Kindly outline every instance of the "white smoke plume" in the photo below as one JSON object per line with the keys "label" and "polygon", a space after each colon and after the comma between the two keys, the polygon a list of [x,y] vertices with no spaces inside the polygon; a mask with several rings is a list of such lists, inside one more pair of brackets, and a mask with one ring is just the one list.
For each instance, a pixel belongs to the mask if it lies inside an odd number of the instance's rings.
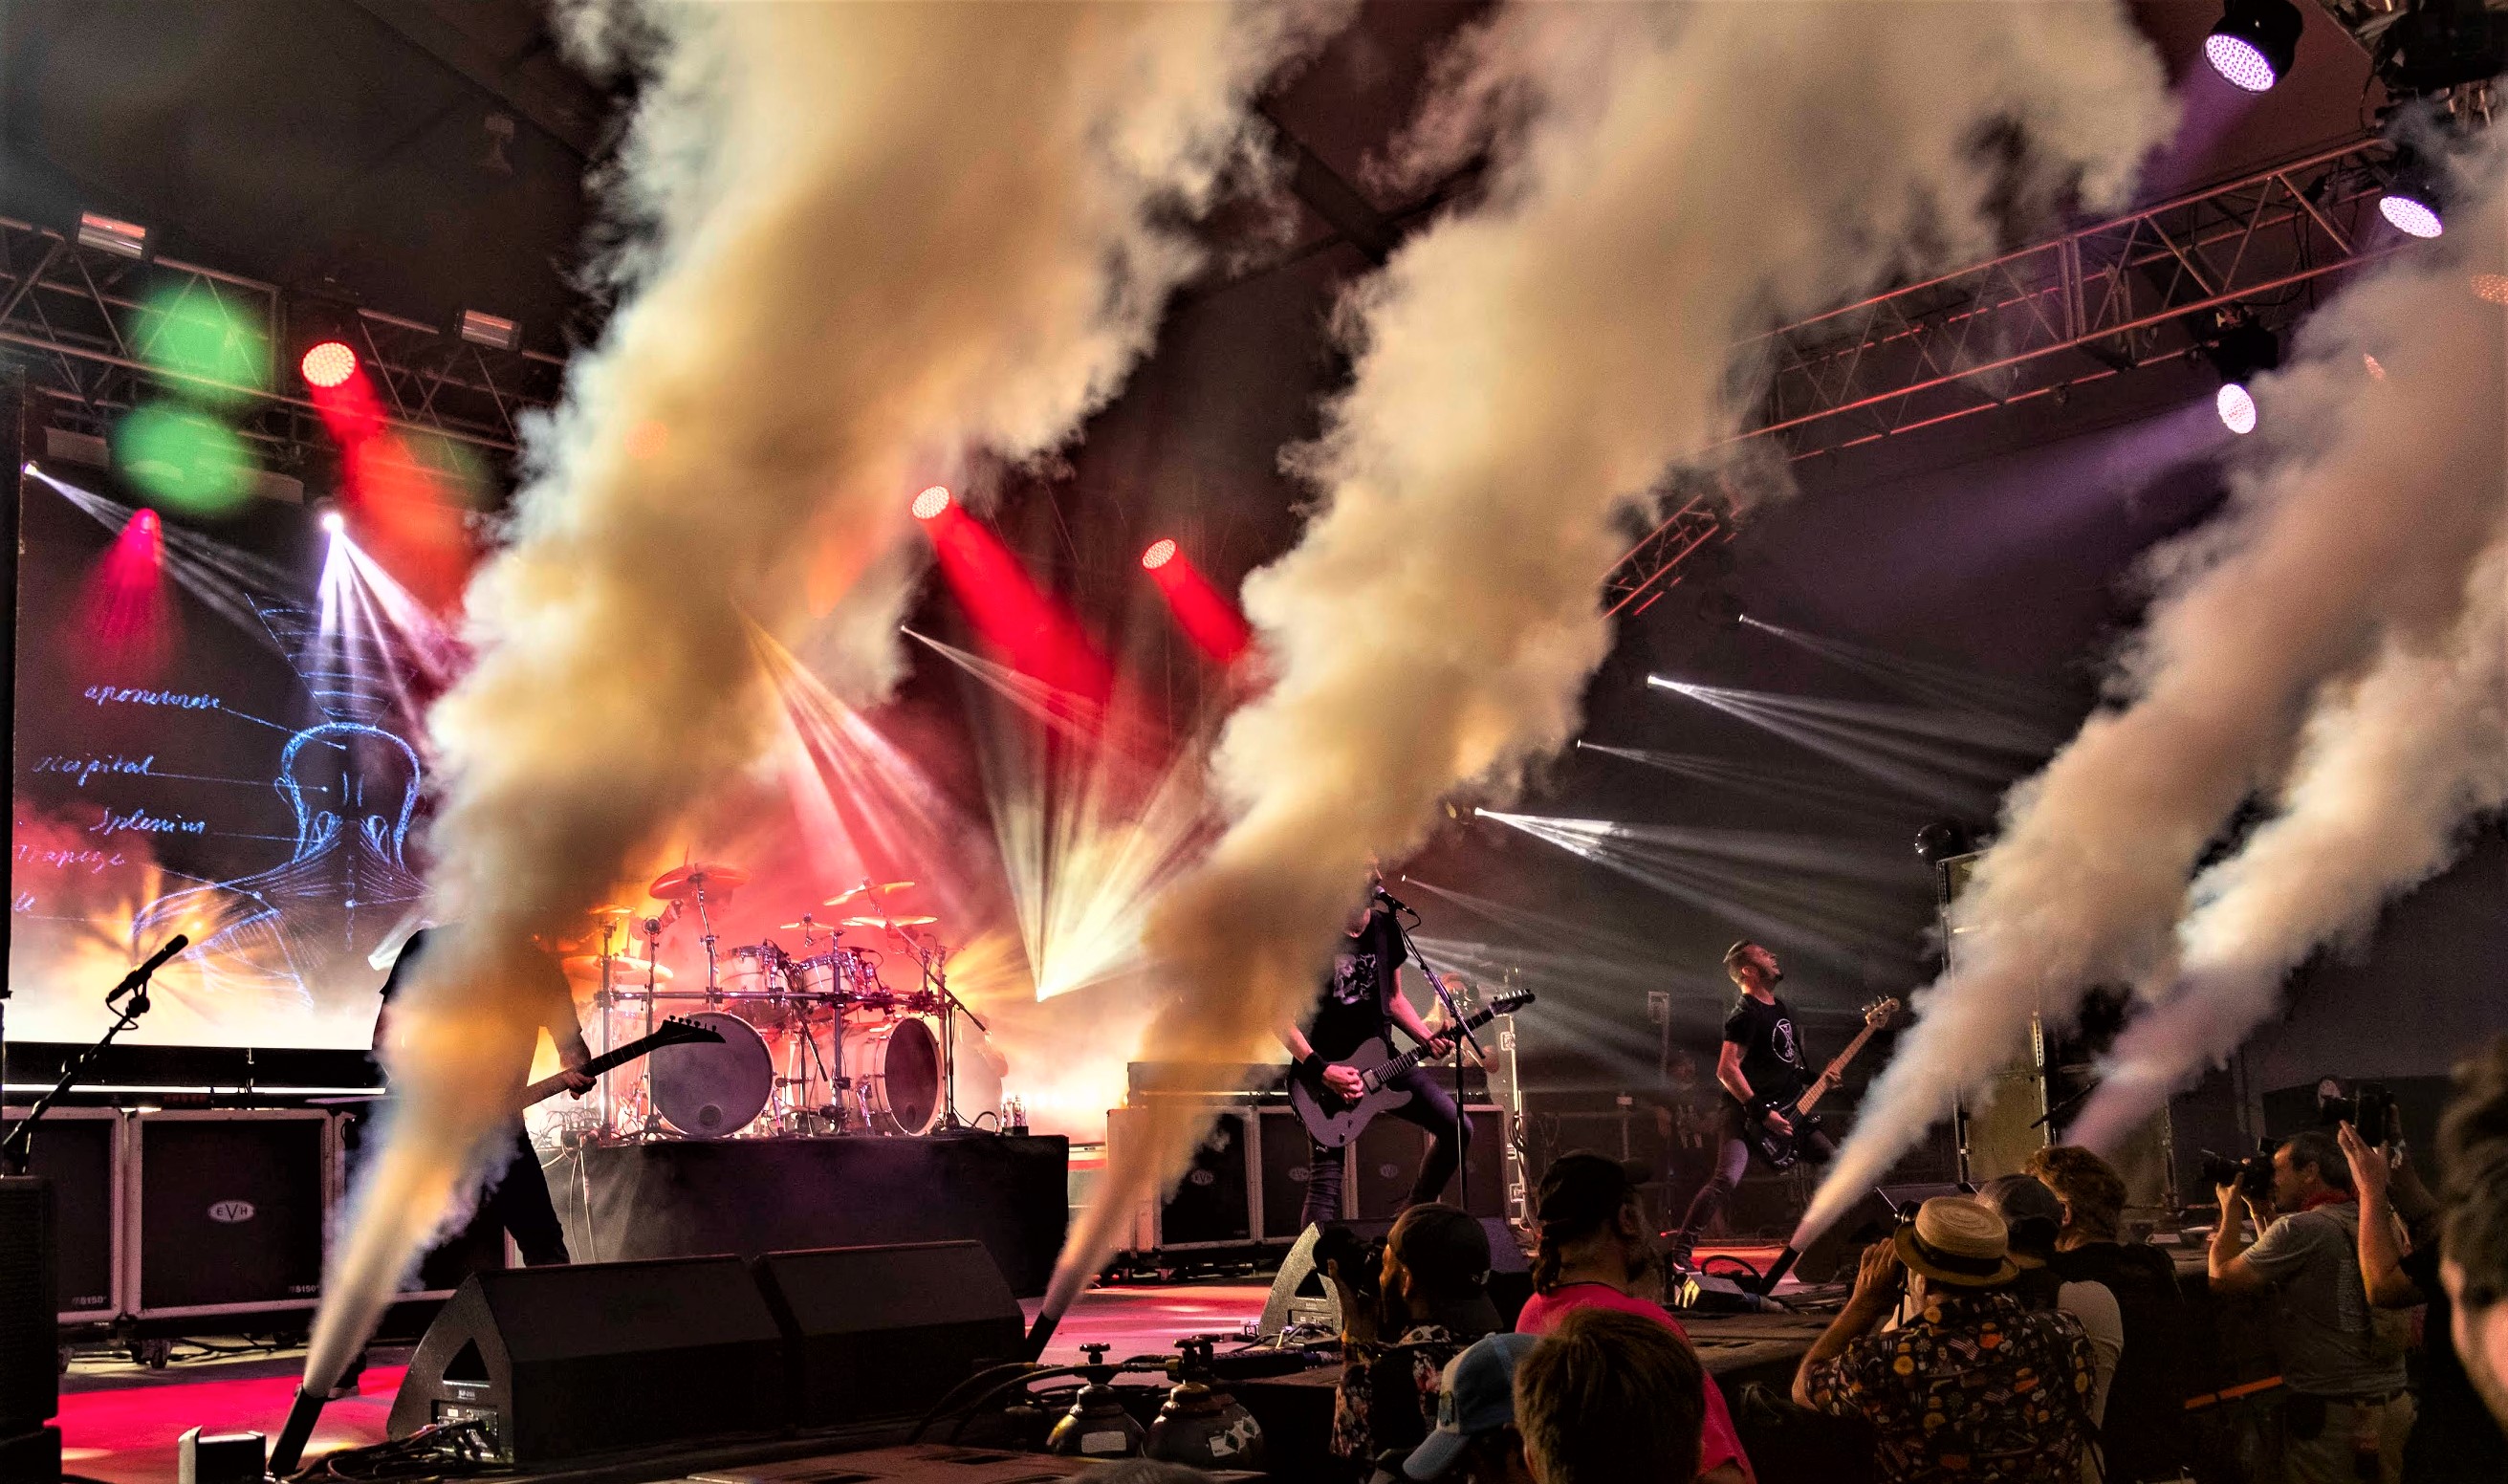
{"label": "white smoke plume", "polygon": [[[1441,798],[1466,786],[1498,792],[1573,731],[1581,687],[1609,643],[1598,589],[1650,486],[1734,430],[1750,390],[1734,396],[1728,348],[1775,320],[1832,307],[1902,273],[1991,253],[1996,200],[2035,201],[2076,179],[2089,200],[2112,203],[2170,120],[2158,64],[2114,5],[1706,5],[1693,7],[1509,5],[1451,56],[1413,140],[1412,172],[1422,179],[1486,146],[1486,198],[1423,230],[1345,305],[1356,374],[1301,466],[1326,496],[1299,547],[1245,587],[1275,684],[1233,720],[1215,759],[1216,783],[1234,823],[1206,862],[1161,900],[1146,939],[1180,999],[1150,1032],[1162,1055],[1242,1060],[1274,1050],[1273,1029],[1302,1016],[1371,853],[1397,857],[1426,836]],[[1183,1169],[1199,1129],[1182,1117],[1115,1167],[1064,1252],[1049,1313],[1095,1272],[1136,1201]],[[2027,151],[1989,166],[1984,136],[2017,130]]]}
{"label": "white smoke plume", "polygon": [[620,5],[579,6],[570,19],[603,50],[628,49],[649,73],[613,191],[633,242],[610,261],[623,297],[602,347],[572,366],[566,406],[536,433],[511,543],[476,580],[467,601],[480,661],[432,720],[451,784],[436,835],[438,916],[466,926],[424,960],[387,1053],[400,1108],[335,1261],[307,1371],[310,1388],[325,1388],[501,1123],[497,1091],[518,1081],[532,1030],[512,992],[540,940],[570,935],[626,867],[770,745],[774,711],[747,625],[873,682],[888,671],[909,569],[892,557],[913,491],[983,458],[1025,460],[1065,443],[1148,347],[1165,294],[1200,261],[1183,227],[1245,175],[1251,92],[1340,16],[1338,7],[1155,5]]}
{"label": "white smoke plume", "polygon": [[2508,531],[2500,532],[2472,572],[2463,613],[2440,646],[2421,649],[2407,636],[2389,636],[2365,674],[2329,685],[2303,731],[2300,754],[2273,817],[2233,856],[2197,877],[2193,909],[2176,930],[2180,958],[2171,991],[2128,1024],[2101,1070],[2101,1082],[2066,1136],[2096,1150],[2111,1150],[2177,1092],[2236,1047],[2278,1007],[2284,977],[2321,944],[2365,938],[2380,906],[2445,869],[2460,850],[2466,819],[2508,804]]}
{"label": "white smoke plume", "polygon": [[[2095,983],[2169,984],[2176,926],[2197,859],[2243,799],[2285,776],[2319,688],[2360,670],[2386,641],[2426,651],[2463,611],[2468,577],[2502,510],[2503,359],[2500,319],[2473,297],[2468,275],[2500,265],[2499,151],[2490,149],[2472,167],[2485,189],[2451,212],[2448,237],[2383,264],[2300,328],[2293,363],[2256,388],[2261,427],[2237,447],[2225,512],[2152,564],[2161,591],[2120,675],[2120,704],[2094,715],[2044,771],[2007,796],[2002,832],[1958,906],[1960,959],[1915,1001],[1919,1019],[1867,1096],[1854,1132],[1796,1233],[1797,1245],[1818,1233],[1950,1106],[2021,1052],[2033,1011],[2062,1025]],[[2235,865],[2215,883],[2188,950],[2246,986],[2214,992],[2254,996],[2253,975],[2354,920],[2453,824],[2431,822],[2420,840],[2385,842],[2397,855],[2350,881],[2312,886],[2287,869]],[[2287,798],[2295,834],[2326,829],[2311,817],[2343,807],[2338,792],[2389,786],[2356,776],[2379,745],[2328,719]],[[2212,1004],[2202,1014],[2217,1036],[2249,1012]],[[2386,374],[2366,376],[2363,355],[2374,355]]]}

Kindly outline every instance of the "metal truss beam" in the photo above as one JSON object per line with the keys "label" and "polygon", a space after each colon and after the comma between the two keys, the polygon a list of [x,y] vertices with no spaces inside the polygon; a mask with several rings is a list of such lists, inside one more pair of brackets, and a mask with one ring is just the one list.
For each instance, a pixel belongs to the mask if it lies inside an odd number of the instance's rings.
{"label": "metal truss beam", "polygon": [[[277,286],[169,258],[135,259],[83,245],[55,231],[0,216],[0,353],[26,366],[29,392],[47,395],[55,425],[100,435],[154,390],[188,385],[233,403],[236,429],[277,468],[302,468],[333,448],[314,402],[285,389],[297,386],[287,328],[287,295]],[[387,426],[403,433],[434,436],[490,455],[510,455],[518,448],[517,420],[525,411],[550,405],[561,389],[564,360],[535,351],[503,352],[470,344],[442,328],[379,311],[359,309],[353,331]],[[199,305],[214,306],[266,332],[252,362],[232,381],[166,367],[150,359],[174,314]]]}
{"label": "metal truss beam", "polygon": [[[2217,187],[2177,198],[1769,332],[1736,349],[1737,378],[1765,381],[1768,392],[1738,441],[1768,439],[1789,461],[1830,453],[2005,407],[2195,352],[2215,330],[2214,312],[2239,305],[2271,328],[2292,320],[2316,280],[2382,257],[2399,246],[2375,212],[2389,146],[2364,137]],[[1692,501],[1625,554],[1607,575],[1604,600],[1612,613],[1668,585],[1675,569],[1706,541],[1674,537],[1703,519]],[[1729,536],[1728,518],[1711,505],[1704,516]]]}

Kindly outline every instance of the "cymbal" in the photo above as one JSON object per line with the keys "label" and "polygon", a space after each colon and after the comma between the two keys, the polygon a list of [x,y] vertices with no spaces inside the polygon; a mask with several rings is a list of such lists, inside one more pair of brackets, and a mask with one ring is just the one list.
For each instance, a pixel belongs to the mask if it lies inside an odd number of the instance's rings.
{"label": "cymbal", "polygon": [[639,915],[638,909],[631,907],[612,904],[607,904],[590,909],[588,915],[595,917],[614,916],[629,917]]}
{"label": "cymbal", "polygon": [[[647,964],[643,960],[614,954],[610,959],[610,983],[643,984],[654,979],[667,983],[675,975],[668,965],[652,964],[648,981]],[[571,978],[597,980],[601,974],[603,954],[574,954],[562,959],[564,970]]]}
{"label": "cymbal", "polygon": [[694,896],[701,889],[714,893],[726,893],[749,883],[752,877],[748,871],[723,864],[699,862],[682,866],[656,878],[648,888],[648,895],[658,900],[676,900]]}
{"label": "cymbal", "polygon": [[833,935],[840,924],[817,920],[805,914],[802,919],[780,925],[779,931],[801,931],[824,930]]}
{"label": "cymbal", "polygon": [[822,905],[836,906],[866,895],[889,895],[914,888],[917,883],[913,881],[903,880],[881,883],[869,883],[850,889],[827,900]]}
{"label": "cymbal", "polygon": [[860,916],[844,918],[841,926],[860,928],[910,927],[930,924],[940,920],[934,915],[906,915],[891,917]]}

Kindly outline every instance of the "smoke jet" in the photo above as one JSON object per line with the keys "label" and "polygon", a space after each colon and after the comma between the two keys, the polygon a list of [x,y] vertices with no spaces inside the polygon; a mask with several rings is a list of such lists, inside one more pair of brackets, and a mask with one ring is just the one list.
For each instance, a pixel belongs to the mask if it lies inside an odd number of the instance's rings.
{"label": "smoke jet", "polygon": [[464,926],[431,952],[396,1013],[388,1061],[398,1107],[336,1253],[306,1371],[309,1391],[326,1388],[504,1122],[497,1092],[520,1083],[533,1033],[513,990],[544,942],[568,933],[637,857],[773,743],[776,700],[748,625],[875,689],[896,667],[896,619],[913,569],[892,555],[913,491],[983,458],[1025,461],[1064,444],[1147,348],[1167,292],[1201,261],[1183,228],[1246,172],[1250,93],[1339,12],[1279,6],[649,6],[577,5],[565,18],[585,56],[647,73],[610,193],[625,233],[601,269],[623,299],[599,350],[574,359],[563,408],[535,428],[510,545],[473,581],[467,606],[478,662],[432,718],[450,787],[435,835],[437,916]]}
{"label": "smoke jet", "polygon": [[[2382,264],[2300,328],[2291,366],[2254,385],[2263,426],[2238,447],[2226,510],[2205,529],[2158,552],[2148,566],[2159,593],[2114,684],[2119,704],[2094,715],[2046,769],[2006,797],[2002,834],[1956,909],[1962,957],[1914,1002],[1918,1015],[1794,1237],[1799,1247],[1887,1169],[1962,1091],[1973,1092],[2022,1048],[2032,1013],[2067,1024],[2092,984],[2170,985],[2173,938],[2197,860],[2243,799],[2285,776],[2297,749],[2305,755],[2284,798],[2285,818],[2201,888],[2188,963],[2213,966],[2186,983],[2182,1023],[2201,1026],[2196,1057],[2222,1055],[2251,1026],[2281,967],[2443,860],[2459,802],[2423,799],[2416,824],[2340,826],[2344,794],[2423,785],[2370,776],[2402,761],[2376,731],[2417,723],[2363,713],[2346,723],[2342,686],[2388,644],[2409,654],[2433,649],[2464,611],[2468,577],[2502,511],[2503,351],[2499,318],[2470,302],[2466,273],[2500,266],[2500,150],[2493,144],[2466,171],[2485,187],[2451,213],[2447,239]],[[2329,828],[2394,828],[2376,863],[2291,862],[2286,852]],[[2394,681],[2353,689],[2352,700],[2383,712]],[[2312,702],[2326,707],[2311,734],[2302,734]],[[2363,377],[2363,355],[2375,355],[2385,375]]]}
{"label": "smoke jet", "polygon": [[2195,906],[2177,930],[2180,958],[2171,991],[2127,1025],[2103,1066],[2100,1085],[2066,1134],[2071,1141],[2107,1151],[2272,1015],[2285,976],[2321,944],[2364,938],[2379,907],[2445,869],[2458,853],[2465,820],[2508,804],[2508,530],[2490,543],[2467,585],[2465,610],[2443,646],[2424,651],[2391,636],[2364,674],[2328,686],[2304,728],[2300,753],[2274,816],[2237,853],[2199,876],[2191,895]]}
{"label": "smoke jet", "polygon": [[[1324,496],[1297,549],[1245,583],[1244,602],[1274,684],[1232,720],[1214,756],[1214,784],[1231,825],[1203,864],[1163,894],[1144,940],[1177,999],[1151,1030],[1162,1055],[1241,1060],[1269,1053],[1275,1028],[1301,1019],[1371,854],[1398,857],[1427,835],[1442,798],[1467,786],[1498,794],[1575,728],[1580,689],[1609,643],[1598,590],[1659,480],[1739,427],[1753,376],[1731,370],[1730,348],[1769,326],[1868,292],[1898,273],[1990,254],[2004,208],[2030,209],[2075,182],[2091,201],[2113,202],[2169,120],[2158,65],[2114,6],[1505,6],[1448,56],[1401,162],[1420,180],[1486,150],[1483,199],[1427,226],[1344,303],[1354,376],[1295,465]],[[1067,1245],[1047,1303],[1052,1314],[1098,1269],[1134,1202],[1184,1169],[1199,1120],[1175,1115],[1149,1144],[1122,1152]]]}

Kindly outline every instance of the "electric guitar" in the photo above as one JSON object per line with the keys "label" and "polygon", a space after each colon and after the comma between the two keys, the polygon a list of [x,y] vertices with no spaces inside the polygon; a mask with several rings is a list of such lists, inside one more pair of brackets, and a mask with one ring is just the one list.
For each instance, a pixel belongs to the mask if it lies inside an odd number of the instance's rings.
{"label": "electric guitar", "polygon": [[[1388,1089],[1383,1084],[1420,1064],[1428,1056],[1425,1046],[1395,1057],[1383,1037],[1372,1037],[1336,1061],[1359,1069],[1364,1090],[1358,1099],[1346,1098],[1323,1081],[1321,1057],[1312,1063],[1312,1070],[1292,1069],[1288,1091],[1291,1105],[1317,1143],[1334,1149],[1349,1144],[1380,1112],[1406,1104],[1414,1094],[1407,1091]],[[1522,990],[1503,993],[1462,1021],[1463,1030],[1476,1029],[1497,1016],[1509,1014],[1534,1002],[1534,992]]]}
{"label": "electric guitar", "polygon": [[[1864,1026],[1801,1095],[1791,1100],[1769,1098],[1754,1100],[1746,1111],[1745,1137],[1771,1169],[1784,1169],[1797,1162],[1803,1138],[1822,1128],[1824,1122],[1810,1110],[1836,1084],[1847,1064],[1902,1006],[1897,998],[1883,998],[1866,1005],[1863,1010]],[[1781,1132],[1765,1120],[1771,1111],[1785,1113],[1791,1127],[1789,1132]]]}
{"label": "electric guitar", "polygon": [[[576,1070],[596,1077],[666,1046],[721,1043],[724,1037],[717,1030],[681,1018],[667,1019],[655,1032],[594,1057]],[[516,1112],[565,1091],[568,1077],[562,1072],[530,1084],[519,1095],[515,1105]]]}

